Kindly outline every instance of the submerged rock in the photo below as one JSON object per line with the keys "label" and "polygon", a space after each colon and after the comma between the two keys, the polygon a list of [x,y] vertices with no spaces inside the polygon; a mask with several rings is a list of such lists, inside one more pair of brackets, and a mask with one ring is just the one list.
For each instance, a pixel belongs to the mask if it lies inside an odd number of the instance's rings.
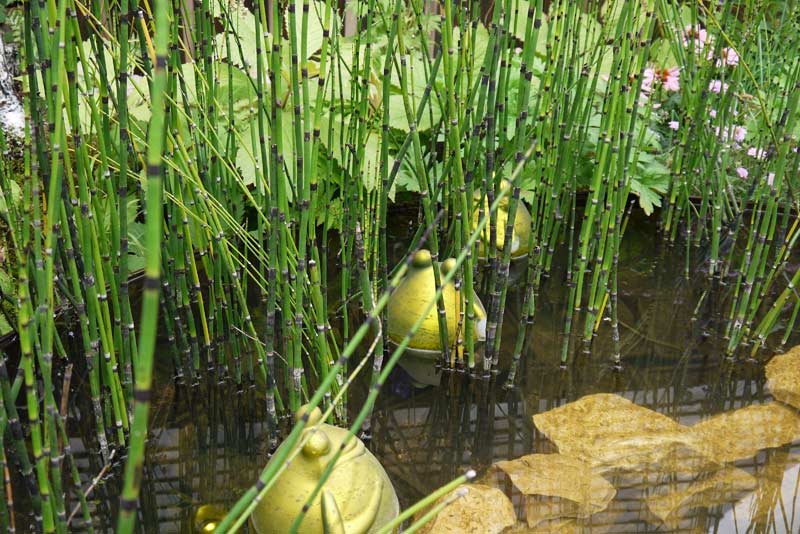
{"label": "submerged rock", "polygon": [[[464,485],[438,500],[437,504],[450,499],[455,499],[447,506],[432,520],[417,531],[421,534],[499,534],[516,523],[516,517],[512,503],[504,493],[499,489],[479,484]],[[456,492],[463,492],[463,496],[455,496]],[[421,512],[416,519],[422,516]]]}
{"label": "submerged rock", "polygon": [[702,453],[698,438],[685,427],[667,416],[637,405],[621,396],[610,394],[597,394],[586,396],[574,402],[534,416],[534,425],[557,445],[559,453],[586,461],[597,473],[617,470],[644,472],[694,472],[705,469],[717,462]]}
{"label": "submerged rock", "polygon": [[800,415],[792,408],[774,402],[769,404],[751,406],[720,414],[694,425],[691,429],[702,451],[710,457],[720,462],[731,462],[752,457],[761,450],[780,446],[800,439]]}
{"label": "submerged rock", "polygon": [[766,367],[767,386],[770,391],[776,400],[800,409],[800,346],[796,346],[785,354],[779,355],[772,358]]}
{"label": "submerged rock", "polygon": [[541,523],[535,527],[531,527],[524,523],[519,523],[509,530],[503,531],[503,534],[575,534],[583,531],[581,524],[576,519],[557,519]]}
{"label": "submerged rock", "polygon": [[498,462],[495,466],[506,473],[516,488],[528,497],[525,507],[528,527],[534,527],[546,520],[571,517],[582,518],[604,510],[615,496],[616,490],[608,481],[593,472],[588,464],[581,460],[559,454],[532,454],[514,460]]}

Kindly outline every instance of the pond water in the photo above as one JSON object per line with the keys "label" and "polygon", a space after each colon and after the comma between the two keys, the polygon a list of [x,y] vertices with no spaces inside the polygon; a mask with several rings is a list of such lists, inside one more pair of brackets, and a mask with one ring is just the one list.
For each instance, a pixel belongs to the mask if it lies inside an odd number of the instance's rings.
{"label": "pond water", "polygon": [[[580,342],[573,343],[570,366],[559,368],[566,292],[562,274],[545,280],[538,296],[535,322],[529,333],[515,390],[502,388],[520,320],[522,287],[510,287],[503,330],[501,372],[491,380],[472,379],[459,373],[444,373],[439,387],[413,388],[406,374],[397,369],[379,399],[372,422],[372,438],[368,446],[383,463],[405,507],[472,467],[481,474],[493,463],[536,452],[556,452],[556,446],[534,427],[532,416],[594,393],[612,392],[688,426],[719,413],[772,400],[765,386],[763,362],[735,364],[723,362],[723,341],[714,335],[727,295],[725,287],[715,287],[695,315],[700,295],[710,287],[702,271],[685,278],[686,261],[682,248],[664,247],[651,221],[634,220],[623,243],[619,276],[621,371],[610,365],[614,351],[609,323],[601,325],[590,354],[583,354]],[[144,470],[140,524],[141,532],[195,532],[194,518],[201,505],[230,506],[254,481],[268,457],[264,436],[264,405],[257,391],[208,376],[192,387],[175,383],[167,345],[159,351],[149,447]],[[605,510],[568,527],[562,532],[800,532],[800,501],[798,497],[800,442],[766,450],[734,464],[755,476],[766,471],[782,474],[784,491],[773,492],[769,503],[760,493],[734,506],[737,496],[720,505],[691,509],[675,523],[666,525],[648,511],[647,497],[676,482],[676,476],[656,472],[610,478],[618,493]],[[96,530],[112,532],[120,479],[118,466],[106,472],[91,496]],[[78,422],[71,423],[72,450],[88,472],[99,472],[96,455],[88,454],[90,430]],[[399,259],[410,236],[416,214],[398,214],[388,243],[397,243],[393,256]],[[363,384],[355,387],[350,400],[350,411],[363,397]],[[556,257],[553,273],[565,272],[565,254]],[[520,519],[524,521],[521,496],[511,492]],[[691,266],[699,264],[702,251],[692,250]],[[800,342],[797,332],[789,344]],[[72,523],[81,531],[79,518]],[[775,509],[777,513],[755,513]]]}

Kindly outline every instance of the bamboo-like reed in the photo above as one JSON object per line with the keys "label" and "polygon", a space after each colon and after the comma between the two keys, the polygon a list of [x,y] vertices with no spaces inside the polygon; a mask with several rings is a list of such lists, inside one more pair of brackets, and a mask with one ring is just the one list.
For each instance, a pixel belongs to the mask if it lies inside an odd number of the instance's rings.
{"label": "bamboo-like reed", "polygon": [[141,330],[138,345],[138,358],[135,362],[134,402],[130,444],[126,461],[124,482],[116,531],[124,534],[133,532],[135,524],[138,498],[141,482],[151,396],[153,362],[156,342],[161,264],[162,218],[162,182],[165,169],[163,163],[168,112],[168,105],[165,96],[169,79],[167,68],[170,36],[174,27],[170,20],[168,3],[164,0],[154,1],[154,68],[150,94],[152,109],[147,138],[146,169],[147,184],[146,209],[146,235],[145,276],[142,309],[140,322]]}

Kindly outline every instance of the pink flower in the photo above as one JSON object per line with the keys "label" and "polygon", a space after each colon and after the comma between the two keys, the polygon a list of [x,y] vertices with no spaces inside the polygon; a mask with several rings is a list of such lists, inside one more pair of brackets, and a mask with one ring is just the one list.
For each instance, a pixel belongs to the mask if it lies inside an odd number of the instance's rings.
{"label": "pink flower", "polygon": [[688,46],[690,40],[698,41],[704,44],[708,39],[708,35],[706,30],[702,28],[691,25],[687,25],[684,30],[683,38],[684,42],[684,46]]}
{"label": "pink flower", "polygon": [[726,48],[721,49],[721,58],[717,60],[716,65],[718,67],[725,65],[730,66],[736,66],[740,60],[738,53],[732,48]]}
{"label": "pink flower", "polygon": [[679,91],[680,87],[679,83],[680,69],[677,67],[671,67],[667,69],[656,69],[656,75],[660,76],[661,82],[666,90],[675,92]]}
{"label": "pink flower", "polygon": [[710,117],[712,118],[716,118],[717,116],[717,112],[715,109],[711,109],[709,112]]}
{"label": "pink flower", "polygon": [[727,92],[728,87],[729,87],[727,83],[723,82],[720,80],[712,80],[709,84],[708,89],[713,92],[718,94],[721,92]]}
{"label": "pink flower", "polygon": [[739,177],[743,179],[747,178],[749,173],[748,173],[747,169],[746,169],[742,167],[737,167],[736,171]]}
{"label": "pink flower", "polygon": [[669,128],[676,131],[679,129],[679,122],[677,121],[670,121],[668,124]]}
{"label": "pink flower", "polygon": [[766,151],[762,148],[758,148],[752,147],[747,150],[747,155],[754,158],[759,159],[764,159],[766,155]]}
{"label": "pink flower", "polygon": [[682,35],[684,48],[688,48],[690,44],[693,44],[694,50],[696,54],[700,54],[707,45],[713,44],[713,36],[708,35],[706,30],[697,26],[690,25],[686,26]]}
{"label": "pink flower", "polygon": [[771,186],[772,186],[774,181],[775,175],[774,173],[770,172],[766,177],[767,184]]}
{"label": "pink flower", "polygon": [[650,93],[655,85],[662,85],[665,90],[675,92],[680,91],[680,71],[679,67],[672,67],[663,69],[657,68],[646,68],[643,74],[641,91],[646,94]]}
{"label": "pink flower", "polygon": [[725,141],[732,139],[734,140],[734,144],[736,148],[740,148],[739,143],[743,141],[748,131],[744,127],[731,125],[732,126],[726,126],[724,130],[718,126],[714,127],[714,131],[717,137]]}

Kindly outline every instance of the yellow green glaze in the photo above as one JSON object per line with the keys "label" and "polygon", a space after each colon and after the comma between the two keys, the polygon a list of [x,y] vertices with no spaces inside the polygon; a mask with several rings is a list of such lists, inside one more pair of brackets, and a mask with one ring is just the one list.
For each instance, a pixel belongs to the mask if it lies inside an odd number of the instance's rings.
{"label": "yellow green glaze", "polygon": [[[528,244],[530,233],[531,217],[529,211],[522,201],[518,201],[516,210],[512,235],[511,254],[512,259],[525,257],[528,253]],[[498,251],[502,251],[504,246],[505,233],[508,217],[511,183],[503,179],[501,186],[506,195],[498,204],[497,211],[496,247]],[[490,231],[488,223],[481,234],[478,249],[479,258],[486,258],[486,245],[490,239]],[[480,212],[478,204],[482,195],[479,190],[474,193],[475,202],[473,222],[473,228],[476,229],[480,220],[479,216]],[[484,198],[484,214],[488,212],[489,207],[488,199]]]}
{"label": "yellow green glaze", "polygon": [[[417,252],[412,261],[411,267],[392,295],[387,306],[388,336],[393,343],[401,343],[435,295],[436,291],[432,259],[429,250],[422,249]],[[410,342],[409,348],[419,351],[430,351],[434,355],[438,355],[442,350],[439,332],[439,325],[436,305],[430,311]],[[446,318],[449,342],[455,341],[462,304],[461,294],[451,281],[443,287],[442,296],[446,313]],[[474,330],[474,340],[485,339],[485,310],[477,295],[473,293],[472,301],[478,325]],[[443,277],[456,266],[455,259],[449,258],[439,265]]]}
{"label": "yellow green glaze", "polygon": [[[313,502],[298,532],[302,534],[372,534],[399,514],[399,503],[390,480],[378,461],[358,438],[352,438],[336,463],[330,476]],[[302,447],[281,476],[264,496],[250,517],[257,534],[286,534],[316,485],[327,463],[340,448],[348,431],[344,429],[321,422],[322,413],[315,407],[309,414],[308,424],[294,448]],[[295,417],[300,418],[307,410],[304,405]],[[292,458],[293,450],[287,458]]]}
{"label": "yellow green glaze", "polygon": [[223,519],[226,514],[225,510],[222,506],[215,504],[203,504],[196,510],[194,518],[194,529],[196,533],[201,533],[203,534],[213,532],[216,528],[219,522]]}

